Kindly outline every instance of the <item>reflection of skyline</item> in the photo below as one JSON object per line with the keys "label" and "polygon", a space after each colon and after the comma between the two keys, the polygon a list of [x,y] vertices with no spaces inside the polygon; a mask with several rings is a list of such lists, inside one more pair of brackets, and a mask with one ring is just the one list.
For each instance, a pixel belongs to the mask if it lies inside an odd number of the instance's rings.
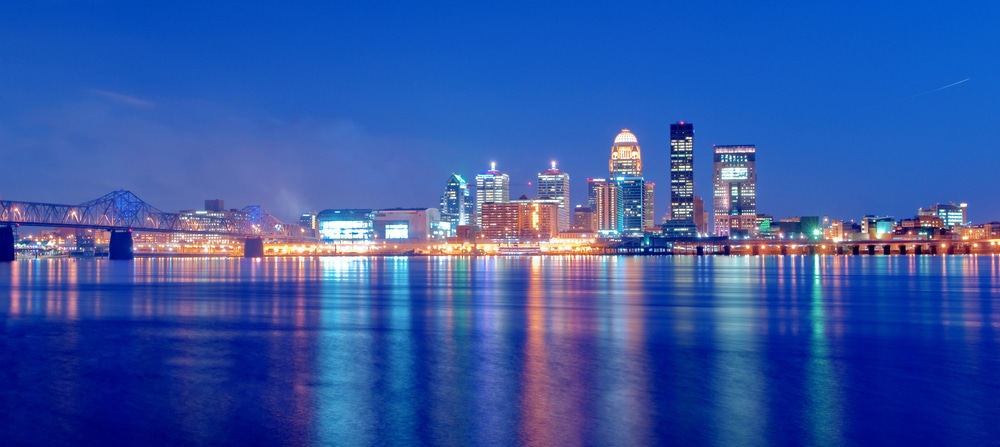
{"label": "reflection of skyline", "polygon": [[[650,258],[604,257],[291,258],[255,260],[141,259],[131,263],[67,260],[12,264],[0,271],[0,285],[12,291],[0,303],[6,321],[7,351],[19,354],[0,378],[15,384],[9,402],[50,406],[65,418],[51,439],[66,440],[95,435],[95,429],[81,422],[87,413],[122,432],[127,441],[152,432],[167,440],[214,443],[240,434],[290,444],[426,442],[452,444],[724,443],[825,443],[839,439],[861,439],[881,420],[883,430],[909,439],[944,426],[991,428],[993,371],[1000,361],[991,352],[1000,321],[993,308],[993,288],[1000,275],[1000,257],[951,257],[945,259],[820,257]],[[909,394],[949,410],[939,421],[923,410],[900,412],[896,398]],[[923,427],[908,435],[896,424]],[[121,409],[106,405],[111,396],[124,404]]]}

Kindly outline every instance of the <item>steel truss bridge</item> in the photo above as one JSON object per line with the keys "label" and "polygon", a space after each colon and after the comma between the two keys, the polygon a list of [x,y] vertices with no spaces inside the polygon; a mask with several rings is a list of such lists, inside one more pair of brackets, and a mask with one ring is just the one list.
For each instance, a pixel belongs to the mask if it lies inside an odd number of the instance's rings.
{"label": "steel truss bridge", "polygon": [[162,232],[246,236],[299,237],[300,227],[283,223],[258,206],[248,206],[235,213],[208,213],[191,218],[189,214],[163,212],[142,200],[130,191],[120,190],[78,205],[68,205],[13,201],[0,201],[0,224],[13,224],[25,226],[63,227],[112,230],[129,230],[147,232]]}
{"label": "steel truss bridge", "polygon": [[[8,227],[0,233],[0,258],[4,258],[9,244],[13,250],[11,226],[33,226],[107,230],[112,232],[112,253],[114,254],[116,233],[137,232],[179,233],[244,237],[249,240],[303,238],[304,231],[298,224],[285,224],[258,206],[248,206],[236,212],[176,213],[164,212],[143,201],[129,190],[118,190],[79,205],[70,205],[14,201],[0,201],[0,226]],[[125,259],[131,259],[131,236],[127,242],[128,255]],[[256,248],[247,247],[256,254]]]}

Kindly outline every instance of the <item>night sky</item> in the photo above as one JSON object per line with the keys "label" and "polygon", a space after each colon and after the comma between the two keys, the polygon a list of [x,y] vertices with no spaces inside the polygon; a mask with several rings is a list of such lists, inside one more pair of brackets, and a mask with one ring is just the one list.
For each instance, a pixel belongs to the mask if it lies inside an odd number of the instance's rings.
{"label": "night sky", "polygon": [[710,204],[712,144],[756,144],[758,156],[758,211],[779,217],[819,214],[848,220],[875,213],[903,219],[936,202],[968,202],[973,222],[1000,220],[996,170],[1000,165],[997,124],[1000,89],[1000,5],[995,2],[775,2],[650,2],[646,3],[534,2],[162,2],[112,1],[9,1],[0,6],[0,198],[78,204],[117,189],[129,189],[161,210],[200,209],[205,198],[223,198],[229,208],[258,203],[283,219],[308,211],[348,207],[435,207],[452,171],[471,179],[493,161],[512,178],[512,196],[535,193],[527,184],[553,160],[572,176],[572,204],[586,203],[586,177],[606,177],[612,138],[625,126],[638,135],[647,179],[657,183],[657,220],[669,204],[669,123],[683,120],[695,123],[696,192]]}

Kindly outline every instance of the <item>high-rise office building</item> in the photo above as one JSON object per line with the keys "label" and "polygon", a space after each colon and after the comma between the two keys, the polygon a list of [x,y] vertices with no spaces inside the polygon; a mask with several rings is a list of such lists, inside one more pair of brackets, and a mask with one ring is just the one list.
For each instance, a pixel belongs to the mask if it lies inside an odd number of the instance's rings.
{"label": "high-rise office building", "polygon": [[[614,230],[622,234],[641,234],[644,230],[646,223],[653,224],[653,218],[652,209],[646,210],[652,207],[653,184],[647,185],[643,177],[642,169],[641,150],[636,136],[628,129],[623,130],[615,137],[609,162],[609,170],[610,180],[617,186],[616,203],[618,209],[611,210],[610,215],[616,216]],[[648,207],[646,201],[647,197],[651,198]],[[598,208],[599,220],[603,219]]]}
{"label": "high-rise office building", "polygon": [[655,182],[645,182],[644,186],[643,205],[643,229],[655,227],[655,211],[654,207],[655,199],[654,192]]}
{"label": "high-rise office building", "polygon": [[732,145],[718,146],[714,147],[714,232],[716,236],[749,236],[754,233],[757,214],[756,205],[756,184],[755,145]]}
{"label": "high-rise office building", "polygon": [[693,153],[693,124],[682,122],[670,124],[670,220],[694,220],[694,186]]}
{"label": "high-rise office building", "polygon": [[468,225],[472,219],[472,215],[474,211],[474,205],[466,180],[457,174],[453,173],[446,182],[445,189],[440,202],[440,210],[441,220],[449,223],[449,236],[453,234],[454,230],[460,225]]}
{"label": "high-rise office building", "polygon": [[491,163],[491,169],[476,175],[475,225],[482,226],[482,205],[485,203],[505,203],[509,201],[509,194],[510,188],[509,175],[496,170],[496,163]]}
{"label": "high-rise office building", "polygon": [[644,229],[644,223],[646,216],[644,212],[644,205],[647,192],[644,178],[640,177],[618,177],[615,182],[617,186],[619,198],[620,210],[618,214],[620,218],[617,229],[620,233],[632,235],[642,233]]}
{"label": "high-rise office building", "polygon": [[570,229],[570,179],[569,174],[561,171],[556,168],[556,163],[553,161],[550,169],[538,174],[537,183],[537,195],[538,199],[550,199],[558,201],[559,205],[558,214],[558,223],[557,228],[560,232]]}
{"label": "high-rise office building", "polygon": [[619,193],[619,189],[614,181],[610,181],[606,179],[588,179],[589,207],[594,212],[597,226],[597,230],[604,232],[616,232],[621,218],[619,214],[622,209]]}

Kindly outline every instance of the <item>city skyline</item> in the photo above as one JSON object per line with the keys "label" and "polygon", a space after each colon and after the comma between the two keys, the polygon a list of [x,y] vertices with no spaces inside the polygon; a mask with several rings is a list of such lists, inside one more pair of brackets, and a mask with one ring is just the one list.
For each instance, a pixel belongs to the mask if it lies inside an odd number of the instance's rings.
{"label": "city skyline", "polygon": [[[929,203],[967,202],[972,222],[1000,221],[1000,205],[991,200],[991,167],[997,163],[990,111],[1000,92],[1000,68],[990,55],[997,5],[864,5],[862,15],[848,5],[658,5],[518,5],[318,5],[280,9],[232,4],[153,6],[114,2],[9,5],[0,19],[0,55],[13,69],[1,72],[0,153],[13,169],[0,183],[0,198],[69,204],[120,189],[130,189],[164,209],[195,209],[206,197],[221,197],[232,203],[258,204],[287,220],[309,210],[360,207],[435,207],[443,180],[453,171],[469,178],[494,160],[511,176],[511,196],[530,195],[537,170],[554,160],[577,180],[571,186],[574,207],[586,196],[585,178],[603,177],[607,135],[626,126],[642,136],[645,180],[660,184],[656,221],[668,210],[670,123],[681,121],[699,124],[694,145],[696,196],[711,197],[711,146],[752,141],[762,151],[758,210],[775,216],[826,215],[848,219],[870,214],[908,216]],[[628,71],[607,71],[610,61],[627,63]],[[605,33],[608,27],[626,27],[634,33]]]}

